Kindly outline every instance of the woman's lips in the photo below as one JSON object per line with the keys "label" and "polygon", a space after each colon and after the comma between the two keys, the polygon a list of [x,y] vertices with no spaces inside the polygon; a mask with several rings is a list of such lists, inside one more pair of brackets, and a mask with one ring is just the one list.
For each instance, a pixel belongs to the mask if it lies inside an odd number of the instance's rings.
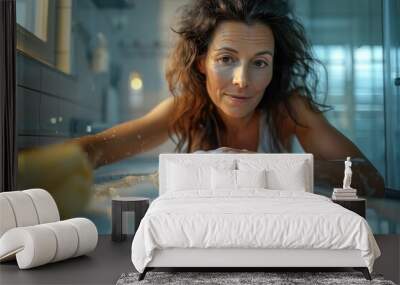
{"label": "woman's lips", "polygon": [[232,102],[236,104],[241,104],[249,101],[252,97],[243,96],[230,94],[225,94],[229,99]]}

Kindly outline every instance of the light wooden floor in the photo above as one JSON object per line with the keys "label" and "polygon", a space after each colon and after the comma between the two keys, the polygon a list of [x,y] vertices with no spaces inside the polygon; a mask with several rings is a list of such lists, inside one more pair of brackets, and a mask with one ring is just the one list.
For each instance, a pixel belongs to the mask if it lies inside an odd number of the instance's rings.
{"label": "light wooden floor", "polygon": [[[99,237],[99,242],[95,251],[88,255],[28,270],[19,270],[17,266],[16,262],[9,262],[0,265],[0,285],[35,284],[115,284],[121,274],[125,272],[133,272],[134,268],[131,262],[130,255],[130,248],[131,244],[130,240],[119,243],[112,242],[110,236],[104,235]],[[400,235],[379,235],[375,236],[383,255],[375,262],[374,272],[384,274],[385,278],[393,281],[398,284],[400,280]]]}

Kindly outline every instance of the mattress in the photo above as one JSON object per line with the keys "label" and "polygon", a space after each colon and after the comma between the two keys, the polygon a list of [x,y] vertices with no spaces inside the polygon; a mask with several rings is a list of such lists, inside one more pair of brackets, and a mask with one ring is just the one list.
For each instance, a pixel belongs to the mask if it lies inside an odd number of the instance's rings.
{"label": "mattress", "polygon": [[180,192],[168,192],[155,199],[142,220],[132,243],[132,261],[136,269],[141,273],[152,259],[156,250],[177,248],[182,249],[221,249],[225,248],[266,249],[308,249],[359,250],[364,261],[371,273],[374,261],[379,256],[380,252],[372,233],[365,219],[358,215],[334,203],[326,197],[311,193],[294,191],[256,189],[243,189],[239,191],[225,191],[209,193],[194,189]]}

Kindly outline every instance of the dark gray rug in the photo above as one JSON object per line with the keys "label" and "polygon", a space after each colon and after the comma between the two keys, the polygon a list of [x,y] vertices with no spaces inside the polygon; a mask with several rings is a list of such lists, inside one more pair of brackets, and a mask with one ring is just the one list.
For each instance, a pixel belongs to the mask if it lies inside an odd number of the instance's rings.
{"label": "dark gray rug", "polygon": [[144,280],[138,281],[139,273],[134,273],[122,274],[116,284],[118,285],[155,284],[159,285],[168,284],[174,285],[199,284],[227,285],[238,284],[274,284],[290,285],[293,284],[326,284],[330,285],[363,284],[395,285],[393,281],[384,280],[382,276],[372,274],[373,281],[366,280],[361,272],[148,272]]}

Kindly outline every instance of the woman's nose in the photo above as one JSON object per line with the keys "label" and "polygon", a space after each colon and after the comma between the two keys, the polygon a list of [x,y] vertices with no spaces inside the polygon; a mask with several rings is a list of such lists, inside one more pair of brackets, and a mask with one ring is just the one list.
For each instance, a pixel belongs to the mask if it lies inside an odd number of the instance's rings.
{"label": "woman's nose", "polygon": [[240,88],[244,88],[248,86],[248,80],[247,69],[245,65],[244,64],[239,66],[234,70],[233,80],[233,84],[238,87]]}

